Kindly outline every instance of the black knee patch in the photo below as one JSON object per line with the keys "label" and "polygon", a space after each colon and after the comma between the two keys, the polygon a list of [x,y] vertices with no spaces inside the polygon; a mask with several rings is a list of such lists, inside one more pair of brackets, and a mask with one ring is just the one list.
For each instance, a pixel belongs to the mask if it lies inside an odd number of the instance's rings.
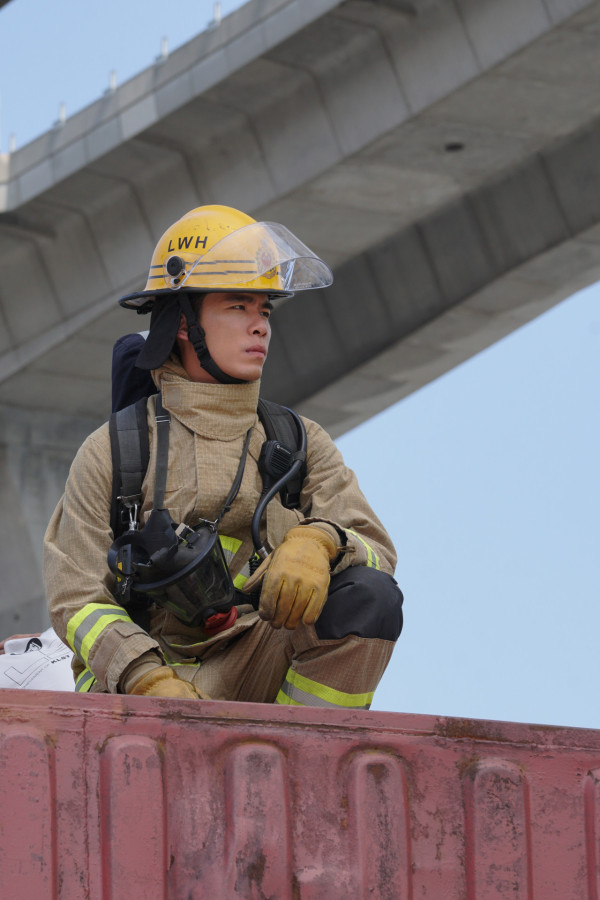
{"label": "black knee patch", "polygon": [[378,638],[395,642],[401,633],[403,622],[402,610],[403,596],[395,580],[389,574],[363,566],[353,566],[332,577],[327,600],[315,627],[319,639],[340,639],[350,634],[365,638]]}

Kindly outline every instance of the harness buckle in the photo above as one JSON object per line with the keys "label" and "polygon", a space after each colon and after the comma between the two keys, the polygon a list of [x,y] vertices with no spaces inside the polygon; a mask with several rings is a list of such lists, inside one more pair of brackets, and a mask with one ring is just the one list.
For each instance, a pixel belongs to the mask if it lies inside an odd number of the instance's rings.
{"label": "harness buckle", "polygon": [[138,518],[139,504],[135,503],[133,505],[128,507],[129,517],[129,531],[133,531],[137,530],[138,524]]}
{"label": "harness buckle", "polygon": [[140,499],[140,494],[126,496],[121,495],[117,498],[122,504],[123,508],[127,510],[129,522],[128,523],[128,531],[134,531],[138,530],[139,521]]}

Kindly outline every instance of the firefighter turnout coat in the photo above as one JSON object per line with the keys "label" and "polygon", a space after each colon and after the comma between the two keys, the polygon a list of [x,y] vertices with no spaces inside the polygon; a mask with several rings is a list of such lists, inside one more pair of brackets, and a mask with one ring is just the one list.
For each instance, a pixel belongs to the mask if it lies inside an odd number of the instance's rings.
{"label": "firefighter turnout coat", "polygon": [[[73,461],[65,489],[47,529],[44,547],[44,574],[51,621],[59,637],[73,649],[76,687],[81,690],[118,692],[120,676],[131,663],[149,650],[156,650],[169,665],[191,664],[212,645],[226,646],[240,633],[258,624],[259,617],[249,604],[238,608],[238,620],[227,630],[207,639],[200,629],[185,626],[164,608],[153,607],[148,632],[138,625],[113,597],[114,577],[107,566],[107,553],[113,541],[110,519],[112,488],[112,463],[108,423],[87,437]],[[180,364],[172,358],[153,374],[171,419],[165,504],[174,522],[193,526],[201,519],[216,520],[234,480],[248,429],[253,429],[241,487],[231,509],[219,525],[221,541],[236,587],[241,587],[248,574],[248,561],[254,550],[249,527],[263,487],[257,464],[266,435],[256,413],[260,383],[226,385],[191,382]],[[307,432],[307,470],[298,511],[284,508],[277,495],[268,506],[261,530],[271,548],[277,547],[291,526],[312,523],[326,530],[343,550],[333,574],[352,566],[368,566],[393,575],[396,559],[391,541],[360,490],[354,473],[344,464],[342,456],[326,432],[314,422],[304,419]],[[142,525],[151,513],[156,455],[155,397],[148,399],[150,459],[143,485]]]}

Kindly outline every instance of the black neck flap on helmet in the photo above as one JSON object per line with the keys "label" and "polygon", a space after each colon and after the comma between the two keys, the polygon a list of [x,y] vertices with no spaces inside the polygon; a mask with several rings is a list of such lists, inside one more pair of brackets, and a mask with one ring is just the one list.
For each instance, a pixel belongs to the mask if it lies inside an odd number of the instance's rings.
{"label": "black neck flap on helmet", "polygon": [[171,291],[168,296],[157,295],[152,310],[149,333],[145,343],[136,361],[136,368],[150,370],[159,368],[168,359],[176,340],[181,314],[185,316],[189,337],[201,366],[221,384],[243,384],[248,382],[229,375],[220,368],[211,357],[206,342],[205,331],[200,325],[188,292],[182,292],[174,297]]}
{"label": "black neck flap on helmet", "polygon": [[210,355],[206,342],[204,329],[199,324],[198,317],[194,312],[192,304],[187,294],[182,294],[179,300],[179,305],[186,319],[189,338],[193,346],[201,366],[213,377],[223,384],[239,384],[248,383],[244,380],[236,378],[225,373],[215,362]]}

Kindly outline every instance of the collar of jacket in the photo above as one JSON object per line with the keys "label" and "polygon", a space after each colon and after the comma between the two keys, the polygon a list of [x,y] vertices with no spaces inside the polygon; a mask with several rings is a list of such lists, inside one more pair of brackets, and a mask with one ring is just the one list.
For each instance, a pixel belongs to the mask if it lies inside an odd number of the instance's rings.
{"label": "collar of jacket", "polygon": [[200,383],[191,381],[178,361],[171,358],[159,369],[152,372],[154,379],[162,394],[164,407],[185,426],[193,432],[204,437],[223,440],[233,440],[245,434],[257,421],[257,410],[260,388],[260,381],[244,384],[225,385]]}

